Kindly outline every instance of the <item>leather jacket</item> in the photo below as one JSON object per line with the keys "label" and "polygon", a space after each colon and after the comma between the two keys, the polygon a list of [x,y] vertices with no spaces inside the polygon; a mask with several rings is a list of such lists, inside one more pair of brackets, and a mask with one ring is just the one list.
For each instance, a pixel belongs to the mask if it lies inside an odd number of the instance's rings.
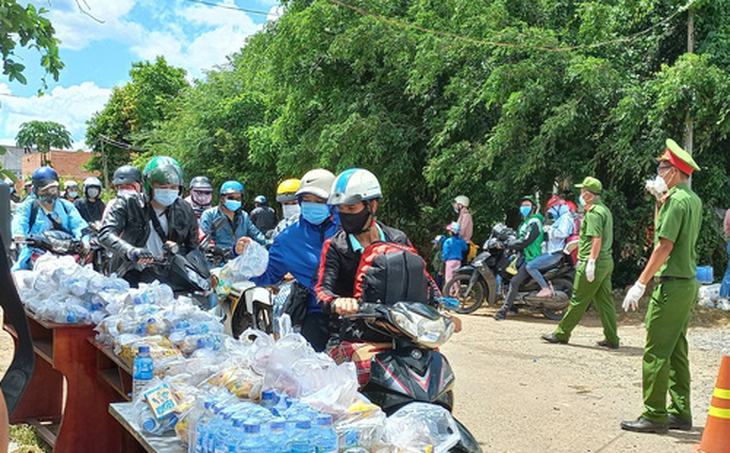
{"label": "leather jacket", "polygon": [[[145,248],[151,230],[150,221],[153,209],[146,195],[132,195],[119,197],[106,216],[99,234],[99,241],[107,248],[113,251],[120,263],[129,262],[128,253],[134,248]],[[169,231],[167,240],[177,243],[180,248],[180,254],[184,255],[197,248],[199,244],[197,219],[191,206],[180,197],[164,212],[168,219]],[[125,266],[128,270],[131,266]]]}

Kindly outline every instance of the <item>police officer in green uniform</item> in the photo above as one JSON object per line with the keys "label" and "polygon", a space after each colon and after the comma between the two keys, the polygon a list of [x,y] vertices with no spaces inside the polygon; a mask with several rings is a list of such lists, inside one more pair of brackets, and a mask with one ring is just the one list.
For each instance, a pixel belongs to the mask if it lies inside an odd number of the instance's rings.
{"label": "police officer in green uniform", "polygon": [[[701,225],[702,203],[698,196],[689,188],[687,181],[692,172],[699,169],[693,158],[670,138],[664,153],[659,159],[658,174],[655,185],[664,186],[655,191],[665,194],[658,199],[658,214],[656,219],[655,246],[649,261],[637,281],[628,292],[623,304],[624,311],[635,310],[649,280],[653,277],[656,283],[646,315],[647,336],[643,359],[643,396],[645,411],[637,420],[621,422],[621,428],[630,431],[664,433],[669,429],[689,430],[692,426],[690,398],[690,373],[686,335],[692,309],[697,301],[699,286],[696,276],[697,253],[695,248]],[[667,391],[671,398],[671,406],[666,407]]]}
{"label": "police officer in green uniform", "polygon": [[585,215],[580,228],[578,257],[579,263],[574,281],[574,288],[571,303],[554,333],[542,336],[543,340],[552,343],[567,343],[573,330],[584,314],[591,301],[593,301],[600,315],[604,331],[604,339],[598,342],[599,346],[616,349],[619,345],[615,307],[611,293],[611,277],[614,267],[612,255],[613,233],[613,219],[610,211],[601,201],[602,184],[597,178],[586,177],[582,184],[575,185],[582,190],[579,201],[585,208]]}

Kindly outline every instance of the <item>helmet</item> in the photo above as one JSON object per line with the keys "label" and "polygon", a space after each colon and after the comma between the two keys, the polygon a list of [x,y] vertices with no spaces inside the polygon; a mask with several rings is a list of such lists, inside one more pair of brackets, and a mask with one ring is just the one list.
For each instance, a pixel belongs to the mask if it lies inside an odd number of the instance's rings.
{"label": "helmet", "polygon": [[125,165],[116,169],[113,176],[113,185],[119,185],[132,184],[136,182],[142,182],[142,175],[138,168],[134,166],[130,165]]}
{"label": "helmet", "polygon": [[276,201],[280,203],[285,203],[289,202],[296,201],[296,193],[300,186],[300,179],[288,179],[281,182],[277,188],[277,192]]}
{"label": "helmet", "polygon": [[43,166],[36,169],[33,173],[32,178],[32,182],[34,189],[43,189],[49,185],[54,183],[58,184],[58,176],[56,172],[52,167]]}
{"label": "helmet", "polygon": [[220,189],[220,195],[235,194],[239,194],[243,195],[244,191],[244,187],[240,182],[231,180],[224,182]]}
{"label": "helmet", "polygon": [[459,204],[463,206],[468,208],[470,203],[470,199],[467,196],[463,195],[459,195],[453,199],[453,203]]}
{"label": "helmet", "polygon": [[460,232],[460,224],[457,222],[452,222],[446,227],[447,231],[450,231],[456,234],[459,234]]}
{"label": "helmet", "polygon": [[575,213],[577,212],[577,207],[575,203],[571,201],[566,201],[566,205],[567,205],[570,211],[570,212]]}
{"label": "helmet", "polygon": [[209,179],[205,176],[195,176],[190,182],[189,188],[191,189],[195,188],[196,189],[208,189],[212,190],[212,185]]}
{"label": "helmet", "polygon": [[525,202],[523,201],[528,201],[535,207],[537,207],[537,203],[534,197],[529,195],[528,195],[520,198],[520,203]]}
{"label": "helmet", "polygon": [[547,201],[546,206],[546,210],[548,210],[553,207],[556,206],[566,204],[566,201],[559,196],[553,196]]}
{"label": "helmet", "polygon": [[381,187],[377,178],[368,170],[357,168],[354,168],[343,171],[334,181],[328,203],[330,205],[353,204],[362,201],[370,200],[382,197]]}
{"label": "helmet", "polygon": [[267,200],[266,199],[263,195],[260,195],[255,197],[254,202],[257,203],[262,204],[266,204]]}
{"label": "helmet", "polygon": [[298,190],[295,196],[300,197],[306,194],[311,194],[326,200],[329,198],[332,185],[335,179],[335,175],[329,171],[324,169],[316,169],[308,172],[303,176]]}
{"label": "helmet", "polygon": [[100,180],[96,177],[89,177],[84,180],[84,185],[83,183],[84,190],[85,190],[90,187],[96,186],[98,187],[102,187],[102,184]]}
{"label": "helmet", "polygon": [[66,180],[64,184],[64,189],[67,190],[73,187],[74,187],[78,188],[78,184],[76,181],[72,180]]}
{"label": "helmet", "polygon": [[143,173],[144,188],[147,193],[150,192],[152,183],[158,183],[158,184],[183,186],[183,173],[180,164],[173,158],[166,156],[156,156],[145,167]]}

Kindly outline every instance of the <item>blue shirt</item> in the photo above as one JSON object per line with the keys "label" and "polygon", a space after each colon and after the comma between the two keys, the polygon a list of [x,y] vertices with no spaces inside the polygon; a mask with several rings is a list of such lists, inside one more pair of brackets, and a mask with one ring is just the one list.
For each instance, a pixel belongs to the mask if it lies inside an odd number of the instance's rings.
{"label": "blue shirt", "polygon": [[308,313],[321,311],[314,295],[314,288],[324,242],[335,234],[338,229],[338,223],[328,222],[322,225],[313,225],[300,217],[299,221],[292,224],[276,237],[269,251],[269,259],[268,266],[264,274],[251,280],[259,286],[279,283],[286,273],[291,273],[299,283],[310,289]]}
{"label": "blue shirt", "polygon": [[223,249],[233,249],[234,245],[240,238],[245,236],[249,237],[261,245],[266,245],[266,240],[264,236],[255,226],[246,212],[242,210],[237,211],[234,217],[233,222],[221,211],[220,207],[214,207],[204,211],[200,219],[200,228],[207,234],[211,234],[213,222],[219,217],[223,216],[227,220],[223,227],[212,234],[212,238],[216,245]]}
{"label": "blue shirt", "polygon": [[451,236],[444,239],[442,246],[442,258],[444,261],[453,260],[463,260],[463,255],[468,249],[468,244],[459,236]]}
{"label": "blue shirt", "polygon": [[[364,248],[353,234],[348,234],[348,238],[353,249],[353,251],[361,253],[364,251]],[[379,238],[380,242],[386,242],[386,238],[381,228],[376,224],[376,227],[379,233]]]}
{"label": "blue shirt", "polygon": [[[12,237],[19,236],[27,237],[33,234],[40,234],[53,229],[53,224],[48,216],[52,216],[54,220],[62,226],[63,230],[71,234],[77,239],[81,239],[89,226],[72,203],[64,199],[57,199],[54,204],[52,213],[47,214],[38,204],[36,218],[31,228],[30,219],[33,204],[37,197],[27,197],[18,207],[14,213],[11,226]],[[18,259],[11,270],[31,269],[30,259],[34,249],[24,244],[19,253]]]}

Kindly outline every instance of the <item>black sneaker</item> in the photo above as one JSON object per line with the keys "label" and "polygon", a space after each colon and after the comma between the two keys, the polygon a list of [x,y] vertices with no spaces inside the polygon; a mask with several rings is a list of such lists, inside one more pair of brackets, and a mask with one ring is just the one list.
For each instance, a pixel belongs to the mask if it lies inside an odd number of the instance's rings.
{"label": "black sneaker", "polygon": [[611,349],[617,349],[619,348],[619,344],[616,344],[610,343],[606,340],[605,339],[597,342],[597,345],[603,347],[605,347]]}
{"label": "black sneaker", "polygon": [[506,319],[506,312],[503,310],[499,310],[498,312],[493,315],[493,318],[498,321],[501,321]]}

